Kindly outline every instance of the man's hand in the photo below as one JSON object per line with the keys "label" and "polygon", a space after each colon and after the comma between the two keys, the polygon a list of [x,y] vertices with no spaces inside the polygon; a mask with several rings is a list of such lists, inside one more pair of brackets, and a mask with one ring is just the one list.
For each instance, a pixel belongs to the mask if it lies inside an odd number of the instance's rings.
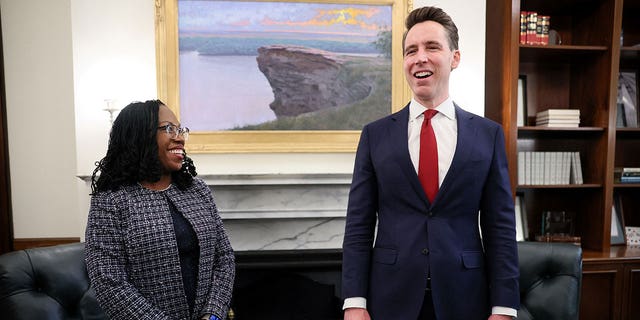
{"label": "man's hand", "polygon": [[[493,314],[487,319],[490,320],[512,320],[512,317],[507,315]],[[344,319],[346,320],[346,318]]]}
{"label": "man's hand", "polygon": [[371,320],[371,319],[366,309],[362,308],[346,308],[344,312],[344,320]]}

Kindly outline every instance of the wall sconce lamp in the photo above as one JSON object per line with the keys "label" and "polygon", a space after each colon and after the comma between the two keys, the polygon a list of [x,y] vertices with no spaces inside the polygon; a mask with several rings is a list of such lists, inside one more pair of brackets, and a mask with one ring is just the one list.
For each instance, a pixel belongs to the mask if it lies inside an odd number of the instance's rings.
{"label": "wall sconce lamp", "polygon": [[103,110],[108,112],[110,117],[110,121],[111,125],[113,125],[114,117],[113,119],[113,114],[121,109],[115,106],[115,100],[113,99],[105,99],[106,106]]}

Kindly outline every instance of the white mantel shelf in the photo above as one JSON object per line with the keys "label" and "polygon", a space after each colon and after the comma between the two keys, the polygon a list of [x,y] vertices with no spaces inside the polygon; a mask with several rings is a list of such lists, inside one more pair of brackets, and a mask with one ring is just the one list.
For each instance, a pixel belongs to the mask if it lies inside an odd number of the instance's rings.
{"label": "white mantel shelf", "polygon": [[352,174],[255,174],[233,175],[224,175],[202,174],[204,175],[197,175],[211,186],[242,185],[320,185],[318,184],[346,185],[351,184]]}
{"label": "white mantel shelf", "polygon": [[[346,217],[346,206],[352,174],[245,174],[233,175],[201,174],[197,176],[211,186],[222,220],[249,219],[285,219]],[[86,183],[91,184],[91,176],[77,176]]]}
{"label": "white mantel shelf", "polygon": [[[232,175],[201,174],[197,176],[203,180],[211,187],[219,212],[235,251],[254,250],[336,249],[341,248],[344,231],[345,216],[351,179],[351,174],[254,174]],[[77,176],[87,184],[91,183],[91,176]]]}

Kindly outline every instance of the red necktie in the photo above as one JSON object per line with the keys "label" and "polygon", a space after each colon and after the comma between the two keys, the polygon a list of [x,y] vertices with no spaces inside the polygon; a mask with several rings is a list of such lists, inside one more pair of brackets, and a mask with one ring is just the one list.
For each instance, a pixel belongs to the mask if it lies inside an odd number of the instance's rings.
{"label": "red necktie", "polygon": [[433,203],[439,188],[438,169],[438,163],[437,144],[435,136],[431,123],[431,119],[435,116],[438,111],[432,109],[428,109],[423,113],[424,115],[423,125],[421,129],[420,138],[420,149],[418,175],[419,179],[430,202]]}

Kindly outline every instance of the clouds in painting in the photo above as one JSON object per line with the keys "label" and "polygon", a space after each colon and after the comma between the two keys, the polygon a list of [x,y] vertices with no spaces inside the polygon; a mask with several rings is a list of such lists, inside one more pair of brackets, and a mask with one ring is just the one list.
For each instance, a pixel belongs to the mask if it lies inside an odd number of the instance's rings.
{"label": "clouds in painting", "polygon": [[345,4],[279,2],[196,1],[179,1],[179,28],[183,34],[196,33],[223,34],[229,32],[252,32],[320,34],[346,36],[352,35],[373,37],[381,30],[389,28],[390,24],[391,6],[385,6]]}

